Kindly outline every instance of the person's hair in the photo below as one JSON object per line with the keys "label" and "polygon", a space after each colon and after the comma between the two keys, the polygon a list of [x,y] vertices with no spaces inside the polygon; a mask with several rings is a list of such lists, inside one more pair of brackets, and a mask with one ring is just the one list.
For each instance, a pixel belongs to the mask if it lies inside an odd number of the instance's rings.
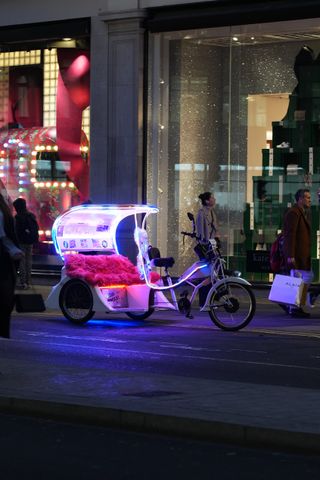
{"label": "person's hair", "polygon": [[22,213],[26,212],[27,209],[26,204],[26,200],[23,198],[18,197],[13,203],[13,205],[17,213]]}
{"label": "person's hair", "polygon": [[302,198],[303,198],[305,193],[310,193],[310,190],[308,189],[299,189],[295,194],[295,199],[297,203],[301,197]]}
{"label": "person's hair", "polygon": [[206,206],[206,202],[209,200],[212,195],[212,193],[210,192],[205,192],[201,194],[197,197],[201,200],[202,204],[202,205]]}
{"label": "person's hair", "polygon": [[12,216],[10,209],[2,194],[0,192],[0,210],[2,211],[4,219],[4,224],[8,224],[9,221]]}

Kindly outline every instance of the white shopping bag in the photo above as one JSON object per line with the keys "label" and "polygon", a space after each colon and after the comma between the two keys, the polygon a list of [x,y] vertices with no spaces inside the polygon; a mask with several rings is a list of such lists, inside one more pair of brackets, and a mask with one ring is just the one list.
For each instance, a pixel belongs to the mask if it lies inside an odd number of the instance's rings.
{"label": "white shopping bag", "polygon": [[270,301],[289,305],[293,305],[299,307],[304,305],[306,300],[306,295],[307,285],[303,281],[301,277],[296,277],[276,274],[268,297]]}

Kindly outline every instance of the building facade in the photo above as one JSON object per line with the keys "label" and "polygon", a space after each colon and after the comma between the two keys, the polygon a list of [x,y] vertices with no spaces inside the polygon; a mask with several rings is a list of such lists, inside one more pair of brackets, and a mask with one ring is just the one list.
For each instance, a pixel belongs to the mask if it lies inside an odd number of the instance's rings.
{"label": "building facade", "polygon": [[148,226],[152,242],[160,248],[162,255],[174,255],[177,273],[187,266],[193,255],[192,245],[182,242],[180,232],[189,228],[188,211],[197,213],[199,192],[213,191],[217,200],[218,229],[229,266],[241,269],[250,280],[270,280],[267,252],[281,226],[284,211],[294,201],[293,196],[297,188],[310,188],[312,195],[312,255],[314,272],[318,275],[320,242],[318,202],[320,166],[320,17],[316,1],[293,2],[279,0],[238,2],[226,0],[202,2],[147,0],[101,0],[85,1],[59,0],[43,9],[37,0],[27,7],[21,0],[2,2],[0,25],[0,179],[12,197],[23,195],[40,219],[42,232],[40,253],[51,254],[50,226],[58,213],[72,205],[86,201],[114,203],[147,202],[160,206],[160,213],[156,222]]}

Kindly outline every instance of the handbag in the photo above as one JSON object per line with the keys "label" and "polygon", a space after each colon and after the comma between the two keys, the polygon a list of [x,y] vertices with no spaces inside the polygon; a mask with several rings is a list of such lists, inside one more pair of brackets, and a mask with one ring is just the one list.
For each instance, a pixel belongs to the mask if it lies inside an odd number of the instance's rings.
{"label": "handbag", "polygon": [[301,277],[295,277],[287,275],[276,274],[268,297],[270,301],[299,307],[305,305],[306,300],[306,296],[308,285],[304,283]]}
{"label": "handbag", "polygon": [[23,312],[44,312],[46,309],[42,295],[34,293],[35,294],[15,294],[15,305],[16,311],[20,313]]}

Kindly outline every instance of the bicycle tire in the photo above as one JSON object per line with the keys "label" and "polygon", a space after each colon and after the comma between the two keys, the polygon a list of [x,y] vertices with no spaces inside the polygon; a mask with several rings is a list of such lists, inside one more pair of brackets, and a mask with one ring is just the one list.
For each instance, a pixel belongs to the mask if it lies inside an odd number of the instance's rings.
{"label": "bicycle tire", "polygon": [[226,280],[226,282],[213,291],[210,298],[209,307],[210,307],[209,314],[210,318],[215,325],[221,329],[227,331],[237,331],[247,326],[254,316],[256,308],[256,300],[251,288],[248,286],[241,283]]}
{"label": "bicycle tire", "polygon": [[79,279],[71,279],[63,285],[59,297],[59,306],[64,316],[71,322],[77,325],[82,325],[92,318],[95,312],[93,310],[93,296],[90,287],[83,281]]}

